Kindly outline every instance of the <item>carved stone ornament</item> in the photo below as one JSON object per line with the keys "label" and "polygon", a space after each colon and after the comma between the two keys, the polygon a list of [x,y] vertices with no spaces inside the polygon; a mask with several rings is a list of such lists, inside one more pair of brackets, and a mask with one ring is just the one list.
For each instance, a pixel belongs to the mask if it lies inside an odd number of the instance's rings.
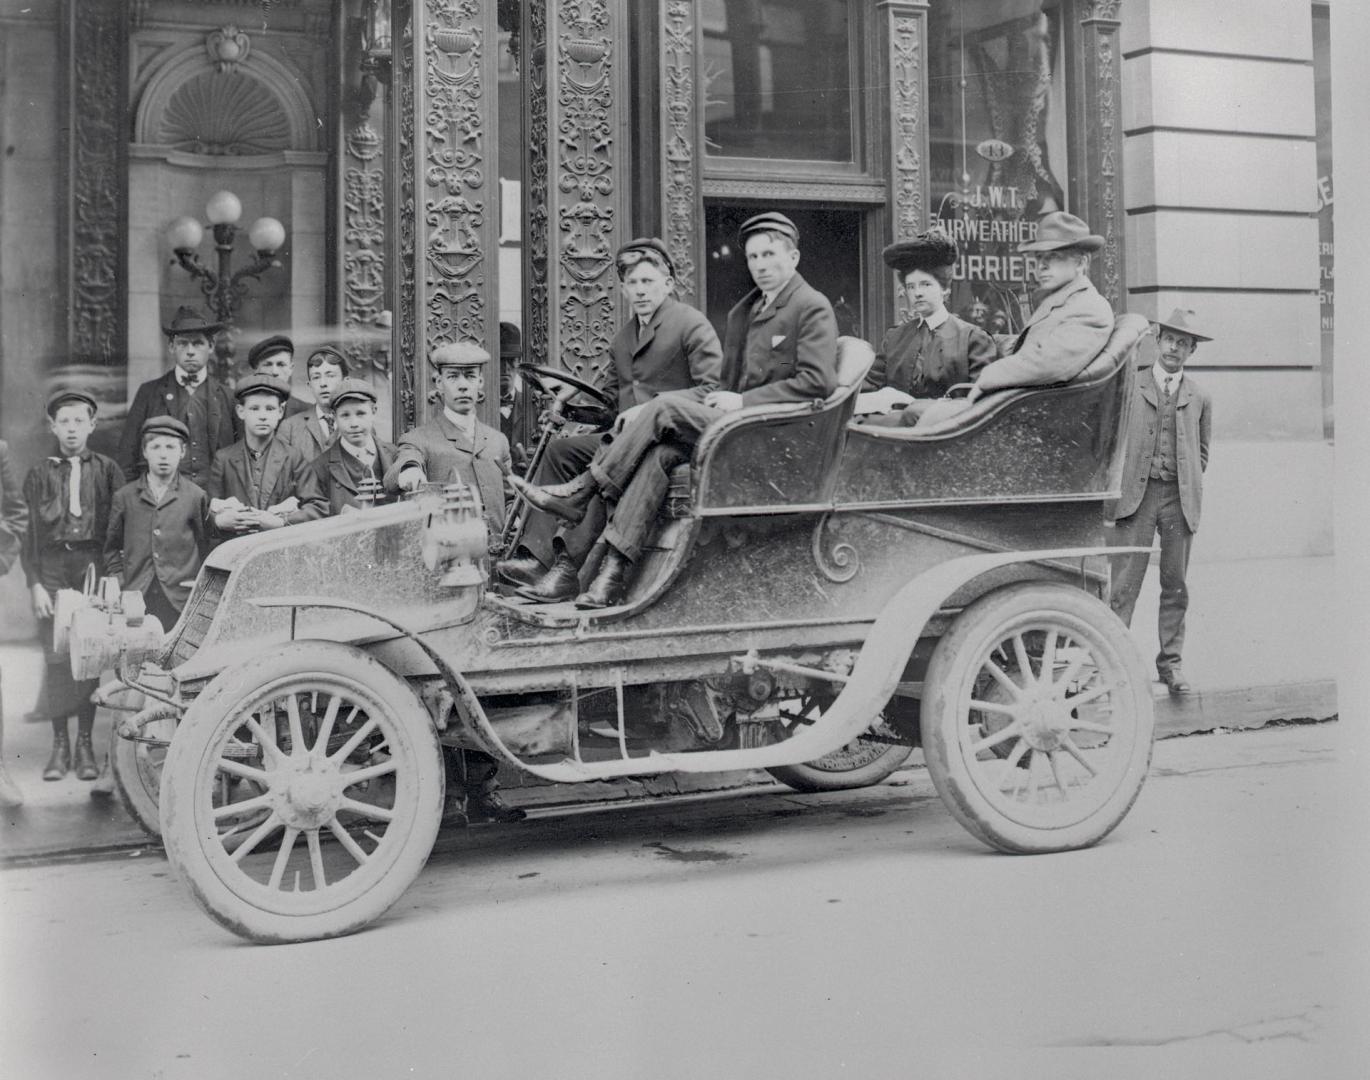
{"label": "carved stone ornament", "polygon": [[700,229],[697,214],[697,156],[694,3],[689,0],[669,0],[665,5],[662,30],[662,107],[666,126],[662,134],[665,240],[674,265],[677,292],[683,299],[692,300],[696,292],[694,254]]}
{"label": "carved stone ornament", "polygon": [[546,39],[547,33],[545,0],[532,0],[527,5],[524,63],[529,85],[528,108],[527,220],[525,230],[525,262],[528,296],[525,312],[525,326],[529,360],[540,364],[554,364],[556,359],[549,356],[549,192],[548,120]]}
{"label": "carved stone ornament", "polygon": [[415,158],[416,154],[415,137],[414,49],[406,41],[403,46],[394,49],[395,65],[394,85],[397,91],[398,165],[398,202],[396,218],[398,223],[397,307],[399,362],[393,366],[396,391],[396,431],[407,431],[417,423],[419,368],[424,362],[417,352],[417,328],[415,255],[417,247],[417,234]]}
{"label": "carved stone ornament", "polygon": [[922,53],[921,17],[895,16],[891,23],[889,64],[890,72],[892,147],[892,205],[893,231],[896,239],[909,239],[919,234],[924,228],[921,128],[923,121],[923,104],[921,99]]}
{"label": "carved stone ornament", "polygon": [[187,80],[171,95],[155,136],[157,144],[199,154],[226,156],[270,153],[290,148],[292,139],[290,120],[280,100],[260,81],[243,73],[241,77],[226,79],[212,72],[207,72]]}
{"label": "carved stone ornament", "polygon": [[235,25],[229,24],[211,32],[206,36],[205,43],[206,51],[220,74],[234,72],[239,64],[247,58],[251,49],[251,43],[247,34],[243,32]]}
{"label": "carved stone ornament", "polygon": [[1090,0],[1087,18],[1094,19],[1116,20],[1120,9],[1122,0]]}
{"label": "carved stone ornament", "polygon": [[1095,97],[1100,137],[1100,158],[1098,164],[1098,215],[1105,241],[1102,253],[1102,293],[1116,309],[1121,309],[1123,299],[1120,267],[1121,263],[1118,222],[1118,188],[1116,142],[1117,124],[1117,68],[1115,30],[1109,30],[1098,33],[1096,58],[1097,92]]}

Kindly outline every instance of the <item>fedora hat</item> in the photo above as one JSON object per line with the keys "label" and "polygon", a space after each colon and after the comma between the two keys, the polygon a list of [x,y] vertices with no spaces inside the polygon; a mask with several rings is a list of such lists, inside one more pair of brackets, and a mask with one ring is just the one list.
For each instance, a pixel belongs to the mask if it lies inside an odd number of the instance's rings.
{"label": "fedora hat", "polygon": [[1018,245],[1017,251],[1021,253],[1040,252],[1070,248],[1085,251],[1093,251],[1102,248],[1106,242],[1102,236],[1090,233],[1088,225],[1078,217],[1063,211],[1052,211],[1039,218],[1036,239]]}
{"label": "fedora hat", "polygon": [[1203,333],[1196,328],[1197,318],[1193,309],[1176,307],[1167,319],[1157,321],[1158,328],[1169,329],[1178,333],[1190,336],[1195,342],[1212,341],[1212,336]]}
{"label": "fedora hat", "polygon": [[211,337],[224,328],[224,324],[209,322],[196,310],[187,306],[180,306],[170,324],[162,326],[166,336],[171,337],[181,334],[191,334],[202,333]]}

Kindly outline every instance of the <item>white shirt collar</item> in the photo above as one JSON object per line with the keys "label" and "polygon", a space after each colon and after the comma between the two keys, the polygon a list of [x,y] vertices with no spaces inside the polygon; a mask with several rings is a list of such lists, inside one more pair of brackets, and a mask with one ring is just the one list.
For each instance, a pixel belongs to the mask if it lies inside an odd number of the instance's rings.
{"label": "white shirt collar", "polygon": [[365,459],[362,455],[362,450],[355,448],[345,440],[339,438],[339,444],[343,451],[349,454],[358,460],[368,465],[378,457],[378,451],[374,439],[370,440],[365,449],[369,451],[370,457]]}
{"label": "white shirt collar", "polygon": [[474,438],[476,418],[474,413],[466,414],[459,414],[445,407],[443,412],[447,419],[470,439]]}
{"label": "white shirt collar", "polygon": [[202,368],[196,373],[192,375],[184,370],[180,365],[176,365],[174,369],[178,383],[184,384],[187,378],[191,379],[192,388],[197,388],[204,382],[207,377],[207,368]]}
{"label": "white shirt collar", "polygon": [[1164,392],[1165,381],[1168,377],[1172,379],[1172,391],[1177,391],[1182,381],[1184,373],[1183,368],[1178,372],[1172,373],[1167,372],[1158,360],[1153,364],[1152,373],[1158,391]]}
{"label": "white shirt collar", "polygon": [[937,314],[922,320],[927,325],[930,330],[935,331],[949,319],[950,313],[946,308],[942,308]]}

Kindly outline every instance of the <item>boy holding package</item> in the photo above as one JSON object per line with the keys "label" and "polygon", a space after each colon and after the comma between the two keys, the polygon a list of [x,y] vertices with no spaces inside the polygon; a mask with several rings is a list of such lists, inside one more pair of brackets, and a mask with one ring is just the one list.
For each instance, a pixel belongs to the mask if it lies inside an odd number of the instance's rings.
{"label": "boy holding package", "polygon": [[396,458],[397,447],[378,438],[373,434],[379,396],[374,388],[362,380],[345,379],[331,397],[333,419],[337,437],[333,444],[314,460],[312,468],[331,513],[336,514],[359,505],[358,492],[367,485],[379,485]]}
{"label": "boy holding package", "polygon": [[148,614],[157,617],[167,632],[176,624],[209,545],[207,534],[208,496],[198,485],[178,473],[189,439],[189,428],[179,420],[166,415],[149,418],[141,426],[141,454],[147,465],[145,475],[119,489],[114,497],[104,549],[105,573],[118,576],[122,590],[142,592]]}
{"label": "boy holding package", "polygon": [[56,593],[62,589],[82,590],[90,567],[97,578],[104,573],[103,550],[114,493],[125,484],[123,473],[113,460],[88,449],[88,441],[95,427],[96,399],[83,390],[61,390],[49,397],[46,409],[57,452],[29,470],[23,488],[29,516],[26,540],[21,556],[46,656],[44,708],[53,726],[53,750],[42,775],[45,780],[60,780],[72,768],[73,756],[69,735],[69,717],[75,712],[78,724],[74,760],[78,780],[95,780],[99,772],[91,743],[96,706],[89,700],[99,680],[73,681],[68,657],[53,652],[53,622]]}

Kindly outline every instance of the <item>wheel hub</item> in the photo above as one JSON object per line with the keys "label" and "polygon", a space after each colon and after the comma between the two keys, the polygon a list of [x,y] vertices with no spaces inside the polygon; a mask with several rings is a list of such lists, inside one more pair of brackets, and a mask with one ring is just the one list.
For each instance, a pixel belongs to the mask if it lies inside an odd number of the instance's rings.
{"label": "wheel hub", "polygon": [[1026,704],[1022,717],[1024,739],[1032,750],[1052,752],[1061,748],[1063,734],[1068,726],[1068,711],[1057,701],[1034,700]]}
{"label": "wheel hub", "polygon": [[341,798],[337,771],[330,769],[321,771],[307,767],[295,769],[285,784],[279,806],[279,814],[286,824],[296,829],[315,829],[333,817]]}

